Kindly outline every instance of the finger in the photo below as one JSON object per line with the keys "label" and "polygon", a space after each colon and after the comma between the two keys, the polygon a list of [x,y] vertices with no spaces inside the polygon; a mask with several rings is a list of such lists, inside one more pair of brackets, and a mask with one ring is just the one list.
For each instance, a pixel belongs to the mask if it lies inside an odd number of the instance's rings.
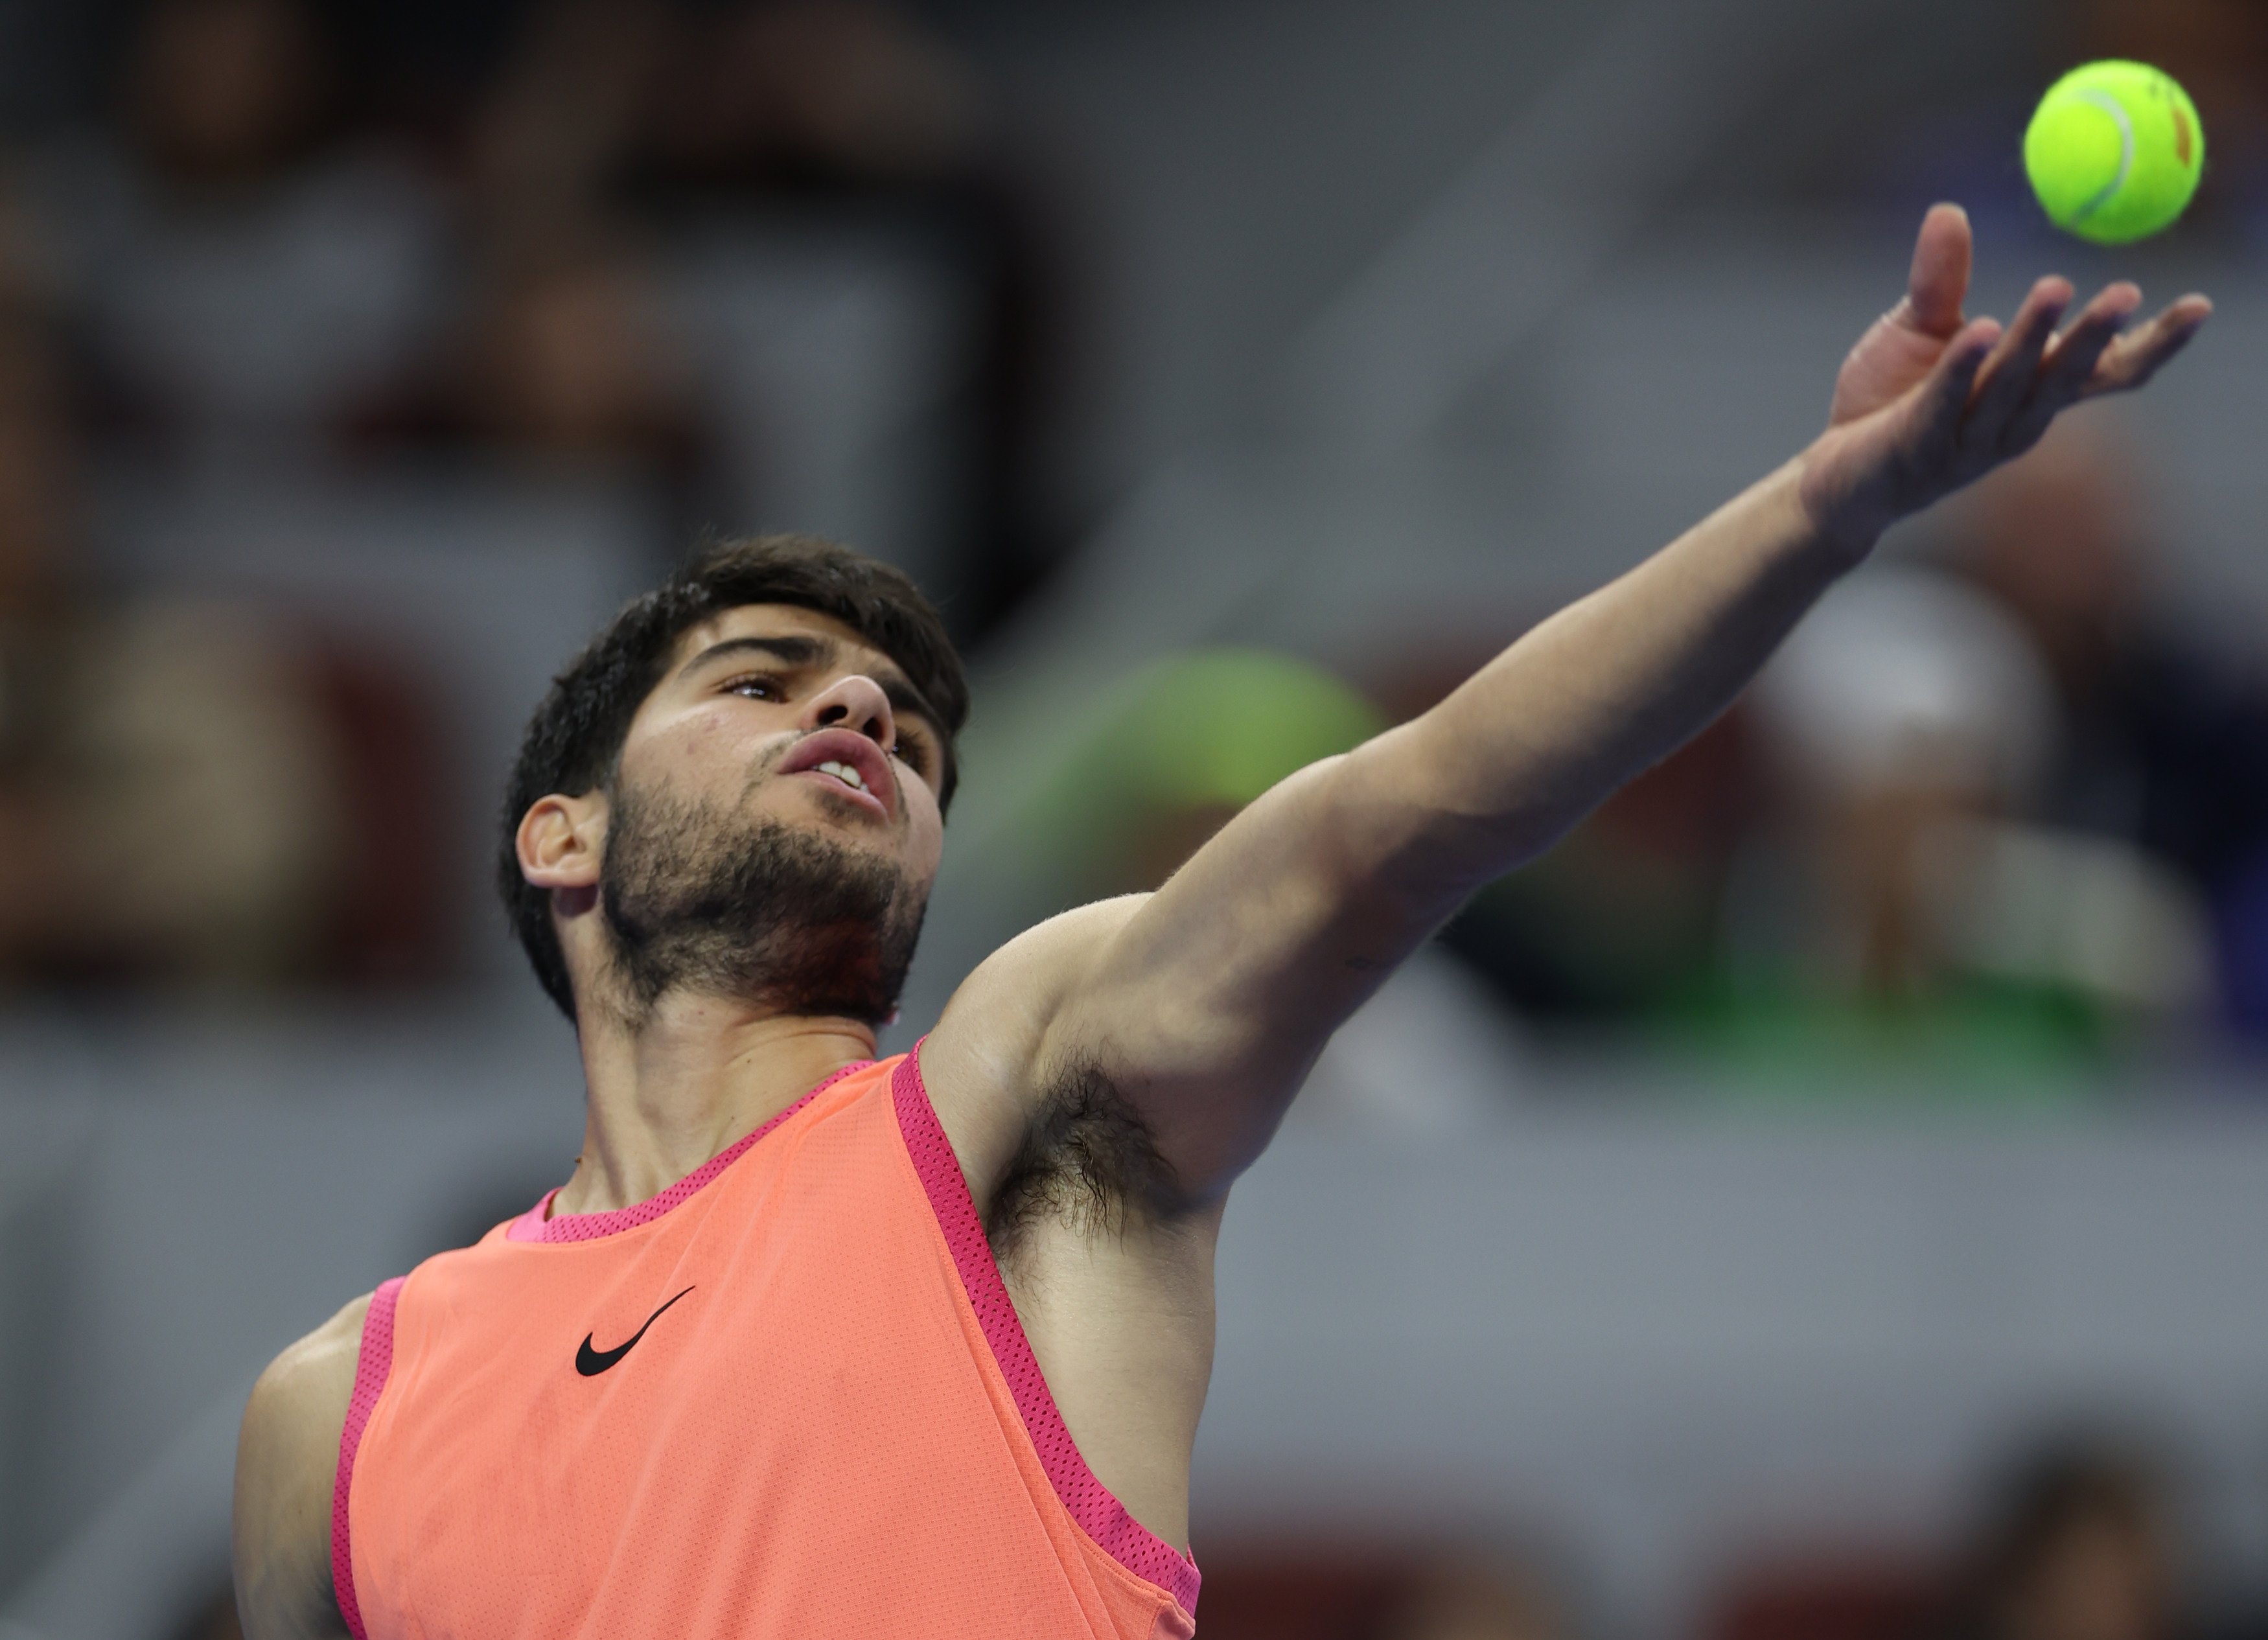
{"label": "finger", "polygon": [[1952,338],[1918,390],[1910,436],[1919,451],[1950,452],[1956,444],[1980,370],[2003,334],[1998,320],[1986,318],[1970,322]]}
{"label": "finger", "polygon": [[2068,280],[2051,276],[2036,282],[2004,335],[1982,365],[1961,434],[1963,448],[1980,452],[1996,450],[2012,418],[2032,390],[2041,360],[2074,292]]}
{"label": "finger", "polygon": [[2117,282],[2098,294],[2051,344],[2028,393],[2009,423],[2002,441],[2003,454],[2016,454],[2037,441],[2056,416],[2080,398],[2102,356],[2139,305],[2142,292],[2130,282]]}
{"label": "finger", "polygon": [[2104,353],[2080,393],[2082,399],[2136,389],[2146,383],[2163,364],[2186,346],[2213,313],[2213,303],[2199,294],[2182,298],[2145,325],[2117,339]]}
{"label": "finger", "polygon": [[1934,336],[1951,337],[1962,326],[1962,305],[1970,281],[1973,252],[1972,232],[1965,211],[1957,204],[1941,203],[1930,208],[1919,230],[1910,269],[1908,290],[1897,315],[1904,324]]}

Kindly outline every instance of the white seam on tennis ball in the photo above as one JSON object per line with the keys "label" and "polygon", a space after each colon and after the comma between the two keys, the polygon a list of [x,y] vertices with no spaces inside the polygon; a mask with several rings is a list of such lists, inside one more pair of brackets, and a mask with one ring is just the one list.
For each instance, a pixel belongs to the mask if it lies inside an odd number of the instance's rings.
{"label": "white seam on tennis ball", "polygon": [[2077,88],[2073,94],[2109,114],[2116,123],[2121,136],[2121,155],[2116,175],[2095,195],[2072,215],[2073,223],[2083,222],[2116,195],[2128,180],[2136,151],[2135,136],[2131,116],[2122,103],[2112,94],[2095,87]]}

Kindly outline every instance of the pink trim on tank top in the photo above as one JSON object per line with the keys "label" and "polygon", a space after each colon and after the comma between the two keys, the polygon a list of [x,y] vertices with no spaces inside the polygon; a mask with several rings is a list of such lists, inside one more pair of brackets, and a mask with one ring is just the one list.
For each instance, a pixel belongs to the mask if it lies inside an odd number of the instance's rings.
{"label": "pink trim on tank top", "polygon": [[379,1285],[372,1296],[363,1323],[355,1379],[341,1438],[333,1501],[331,1556],[335,1599],[352,1640],[367,1640],[355,1590],[351,1562],[350,1504],[352,1475],[358,1448],[371,1416],[391,1371],[396,1301],[406,1277],[395,1277]]}
{"label": "pink trim on tank top", "polygon": [[1078,1525],[1116,1561],[1137,1577],[1171,1593],[1185,1613],[1194,1616],[1202,1577],[1195,1562],[1139,1524],[1094,1475],[1069,1432],[1009,1296],[958,1161],[929,1099],[918,1068],[919,1042],[893,1075],[893,1098],[904,1140],[981,1327],[1008,1385],[1052,1488]]}
{"label": "pink trim on tank top", "polygon": [[524,1242],[571,1243],[597,1239],[626,1231],[659,1218],[701,1190],[747,1151],[836,1081],[876,1062],[857,1061],[834,1072],[765,1123],[655,1195],[622,1209],[580,1214],[551,1216],[550,1209],[560,1187],[556,1187],[526,1212],[512,1221],[505,1231],[508,1239]]}

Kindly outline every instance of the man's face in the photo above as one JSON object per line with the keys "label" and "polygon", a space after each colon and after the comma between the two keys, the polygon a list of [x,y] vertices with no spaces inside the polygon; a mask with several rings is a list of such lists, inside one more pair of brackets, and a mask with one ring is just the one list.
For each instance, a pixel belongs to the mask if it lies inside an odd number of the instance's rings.
{"label": "man's face", "polygon": [[917,692],[895,664],[839,621],[792,606],[739,607],[687,632],[630,726],[609,796],[600,900],[621,967],[641,1004],[679,984],[727,994],[762,995],[791,1011],[880,1018],[895,1001],[941,852],[943,738]]}

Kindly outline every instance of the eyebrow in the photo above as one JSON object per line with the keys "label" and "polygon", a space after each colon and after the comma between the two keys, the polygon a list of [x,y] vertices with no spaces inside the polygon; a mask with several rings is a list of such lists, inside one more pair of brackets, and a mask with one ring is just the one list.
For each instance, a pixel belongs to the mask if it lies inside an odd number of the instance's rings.
{"label": "eyebrow", "polygon": [[[836,663],[842,650],[835,639],[822,636],[785,635],[747,636],[725,639],[703,650],[678,669],[682,676],[721,658],[745,652],[765,655],[791,668],[807,670],[825,668]],[[932,734],[943,740],[940,717],[924,695],[897,670],[891,668],[872,675],[895,713],[919,717]]]}

